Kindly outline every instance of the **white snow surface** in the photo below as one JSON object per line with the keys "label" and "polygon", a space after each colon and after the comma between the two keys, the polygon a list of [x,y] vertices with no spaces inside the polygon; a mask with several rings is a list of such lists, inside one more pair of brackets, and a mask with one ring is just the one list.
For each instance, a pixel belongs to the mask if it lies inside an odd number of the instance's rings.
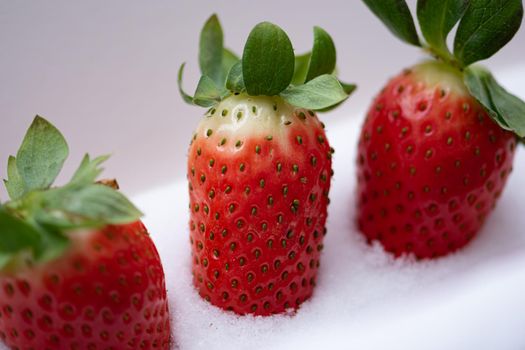
{"label": "white snow surface", "polygon": [[[520,147],[516,156],[514,170],[499,204],[477,237],[464,249],[452,255],[432,261],[417,262],[409,258],[394,259],[378,245],[368,246],[354,225],[355,203],[355,153],[357,136],[362,118],[357,113],[346,122],[331,124],[327,134],[336,151],[334,158],[335,175],[331,192],[328,225],[318,282],[314,295],[296,314],[267,317],[238,316],[221,310],[203,301],[192,286],[190,267],[190,249],[188,227],[188,198],[186,182],[181,180],[170,185],[156,188],[132,198],[147,215],[144,221],[156,243],[164,265],[170,302],[174,340],[181,350],[248,349],[432,349],[525,350],[525,217],[523,207],[525,192],[525,151]],[[525,97],[525,82],[519,80],[525,73],[525,66],[498,76],[509,90],[521,92],[520,97]]]}

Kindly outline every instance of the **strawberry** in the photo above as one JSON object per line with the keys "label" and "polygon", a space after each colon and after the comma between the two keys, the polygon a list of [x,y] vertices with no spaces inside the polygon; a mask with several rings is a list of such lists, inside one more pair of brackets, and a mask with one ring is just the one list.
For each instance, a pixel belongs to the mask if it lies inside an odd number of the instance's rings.
{"label": "strawberry", "polygon": [[[360,134],[358,149],[358,199],[357,222],[359,228],[369,241],[378,240],[386,250],[397,256],[412,253],[418,258],[431,258],[445,255],[464,246],[474,238],[495,206],[511,171],[517,139],[525,135],[525,104],[502,88],[486,69],[470,65],[476,61],[489,57],[505,44],[517,31],[522,15],[521,1],[509,2],[500,23],[491,22],[487,16],[476,16],[485,1],[468,2],[418,1],[418,15],[420,26],[427,43],[423,44],[417,34],[408,7],[404,1],[388,2],[365,0],[370,9],[383,20],[396,35],[409,43],[423,47],[437,58],[408,68],[391,80],[375,99],[368,113]],[[447,33],[460,20],[453,55],[446,46]],[[473,35],[478,35],[476,43],[466,40]],[[436,17],[444,20],[436,22]]]}
{"label": "strawberry", "polygon": [[[335,49],[331,38],[320,27],[314,30],[316,41],[312,53],[295,58],[288,37],[280,28],[267,22],[257,25],[250,34],[241,60],[222,47],[222,32],[216,16],[212,16],[205,25],[201,37],[201,63],[206,52],[227,52],[223,55],[213,57],[215,66],[224,70],[224,62],[231,58],[231,63],[224,72],[206,71],[212,63],[200,67],[204,74],[193,98],[181,91],[187,101],[210,108],[198,126],[191,142],[188,159],[188,175],[190,199],[190,237],[194,285],[202,297],[218,307],[241,314],[269,315],[295,309],[312,295],[316,281],[325,230],[331,173],[331,149],[322,125],[314,111],[331,107],[344,101],[355,86],[340,83],[332,73],[335,67]],[[203,82],[212,86],[217,95],[202,92]],[[209,36],[221,40],[207,41]],[[219,77],[215,82],[210,76]],[[202,95],[208,99],[203,103]]]}
{"label": "strawberry", "polygon": [[68,154],[68,147],[60,132],[44,119],[37,116],[28,131],[16,157],[10,157],[6,185],[11,200],[0,205],[0,340],[13,349],[166,349],[170,347],[170,323],[163,269],[157,251],[146,229],[139,219],[141,213],[119,192],[105,184],[93,182],[102,170],[99,165],[108,157],[99,157],[92,160],[86,155],[71,181],[62,187],[51,187]]}

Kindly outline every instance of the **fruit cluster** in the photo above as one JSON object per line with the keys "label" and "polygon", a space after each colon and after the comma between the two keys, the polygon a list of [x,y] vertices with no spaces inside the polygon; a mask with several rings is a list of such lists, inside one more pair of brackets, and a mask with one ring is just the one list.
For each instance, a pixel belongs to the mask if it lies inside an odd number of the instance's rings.
{"label": "fruit cluster", "polygon": [[[314,293],[326,231],[333,152],[318,114],[340,106],[357,87],[340,81],[336,73],[336,49],[330,34],[315,26],[312,51],[296,56],[286,32],[268,21],[256,25],[248,37],[241,58],[223,46],[223,31],[215,14],[204,25],[200,38],[199,63],[202,74],[193,97],[182,90],[183,63],[178,74],[179,91],[185,102],[208,108],[192,137],[188,153],[189,221],[193,282],[198,293],[210,303],[238,314],[270,315],[295,310]],[[365,120],[358,143],[357,197],[357,227],[369,241],[377,240],[393,255],[412,254],[419,259],[443,256],[466,245],[477,234],[502,193],[512,167],[516,145],[525,135],[525,103],[503,89],[486,69],[472,64],[492,56],[514,36],[520,26],[524,8],[519,0],[497,3],[488,0],[456,1],[418,0],[417,16],[425,42],[418,35],[409,9],[404,0],[363,0],[397,37],[430,53],[435,58],[413,66],[392,79],[375,98]],[[68,155],[68,146],[62,134],[44,118],[35,117],[16,155],[9,158],[6,185],[10,200],[0,204],[0,340],[14,349],[169,349],[173,344],[164,271],[155,246],[141,220],[142,213],[119,191],[115,180],[98,180],[106,155],[92,159],[87,154],[69,182],[59,188],[53,185]],[[447,46],[448,33],[458,24],[452,53]]]}

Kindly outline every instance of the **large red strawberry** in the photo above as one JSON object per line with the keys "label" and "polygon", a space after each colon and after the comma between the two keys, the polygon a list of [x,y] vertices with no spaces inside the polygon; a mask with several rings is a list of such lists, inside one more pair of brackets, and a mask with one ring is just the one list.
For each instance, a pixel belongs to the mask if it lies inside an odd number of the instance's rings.
{"label": "large red strawberry", "polygon": [[[216,16],[212,16],[205,25],[201,37],[201,69],[203,74],[194,97],[182,93],[187,101],[210,108],[198,126],[189,149],[188,174],[190,197],[190,235],[194,283],[201,296],[216,306],[242,314],[266,315],[296,308],[311,296],[315,285],[326,222],[331,173],[331,150],[321,123],[313,111],[330,107],[343,101],[354,87],[340,83],[332,73],[335,67],[335,48],[328,34],[319,28],[315,28],[315,42],[312,53],[295,58],[289,39],[279,27],[269,23],[261,23],[253,29],[246,43],[241,61],[222,48],[222,32]],[[209,70],[214,65],[218,70]]]}
{"label": "large red strawberry", "polygon": [[[358,227],[369,240],[379,240],[386,250],[398,255],[411,252],[420,259],[441,256],[464,246],[476,235],[501,194],[512,167],[517,138],[525,136],[525,104],[499,86],[487,70],[470,65],[476,61],[489,57],[505,44],[518,29],[522,15],[521,1],[507,1],[503,8],[495,8],[491,1],[453,1],[419,0],[417,11],[420,25],[427,44],[421,43],[406,3],[402,1],[365,0],[366,4],[384,21],[395,34],[409,43],[423,47],[434,55],[436,59],[416,65],[392,79],[375,99],[368,113],[360,135],[358,155]],[[446,36],[459,19],[459,26],[455,37],[454,54],[450,53],[446,44]],[[492,10],[501,12],[501,18],[492,18]]]}
{"label": "large red strawberry", "polygon": [[94,181],[102,170],[99,165],[108,157],[99,157],[92,160],[86,155],[71,181],[62,187],[51,187],[68,154],[68,147],[60,132],[41,117],[36,117],[28,131],[16,157],[9,157],[8,178],[5,182],[11,200],[0,205],[0,339],[13,349],[170,349],[170,324],[163,269],[156,249],[146,229],[138,219],[142,215],[126,198],[112,187]]}

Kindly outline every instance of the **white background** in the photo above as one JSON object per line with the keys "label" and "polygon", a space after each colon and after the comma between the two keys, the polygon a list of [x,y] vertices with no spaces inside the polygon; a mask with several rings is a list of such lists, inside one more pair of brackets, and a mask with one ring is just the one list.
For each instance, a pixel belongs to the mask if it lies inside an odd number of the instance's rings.
{"label": "white background", "polygon": [[[354,155],[357,132],[367,106],[388,78],[422,58],[418,50],[399,42],[374,18],[360,1],[341,0],[303,1],[290,0],[242,1],[46,1],[20,2],[0,0],[0,164],[5,164],[9,154],[15,153],[26,129],[35,114],[41,114],[57,125],[69,140],[71,157],[62,180],[68,177],[86,150],[94,155],[112,153],[105,175],[118,177],[124,191],[131,194],[146,214],[145,221],[157,243],[165,268],[173,317],[174,336],[182,349],[292,349],[297,348],[386,349],[432,349],[525,350],[525,220],[522,202],[525,195],[525,153],[518,151],[515,170],[500,204],[476,240],[460,253],[436,261],[419,263],[393,259],[378,248],[367,246],[353,227]],[[227,46],[240,53],[249,30],[258,22],[269,19],[287,31],[299,53],[309,49],[312,41],[312,25],[321,25],[332,35],[337,43],[340,75],[346,81],[358,83],[359,89],[342,108],[322,117],[336,151],[334,162],[335,174],[327,236],[318,285],[313,299],[304,305],[295,317],[236,318],[202,302],[192,288],[189,270],[189,247],[187,243],[187,195],[184,183],[186,149],[192,131],[204,110],[183,104],[177,92],[176,75],[180,63],[187,61],[186,90],[192,91],[197,80],[198,33],[205,19],[216,11],[222,20]],[[513,41],[487,64],[510,90],[525,99],[525,29],[521,29]],[[0,177],[5,177],[5,166],[1,166]]]}

